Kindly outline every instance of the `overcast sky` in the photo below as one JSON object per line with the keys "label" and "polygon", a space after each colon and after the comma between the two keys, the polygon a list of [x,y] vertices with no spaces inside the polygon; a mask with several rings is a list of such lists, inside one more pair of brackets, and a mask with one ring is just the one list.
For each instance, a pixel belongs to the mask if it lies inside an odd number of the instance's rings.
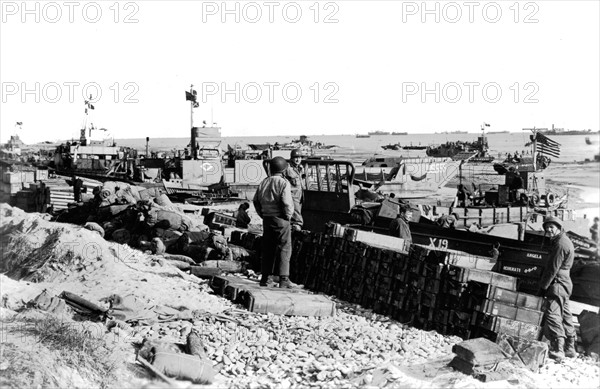
{"label": "overcast sky", "polygon": [[[528,126],[599,130],[600,9],[598,1],[520,1],[472,2],[346,1],[248,2],[154,1],[40,2],[2,1],[2,21],[0,29],[0,76],[2,84],[1,139],[17,132],[26,143],[79,137],[84,105],[83,93],[94,95],[94,125],[108,129],[114,138],[188,137],[190,122],[190,104],[184,98],[192,83],[197,92],[196,124],[216,122],[222,129],[222,136],[348,134],[378,130],[424,133],[460,130],[477,131],[483,122],[491,123],[491,129],[516,131]],[[20,132],[14,123],[24,122]]]}

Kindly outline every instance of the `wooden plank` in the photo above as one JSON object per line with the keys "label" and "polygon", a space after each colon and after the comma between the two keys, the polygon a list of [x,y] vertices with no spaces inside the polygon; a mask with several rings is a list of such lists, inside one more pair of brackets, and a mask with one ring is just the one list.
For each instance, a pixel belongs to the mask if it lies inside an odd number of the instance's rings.
{"label": "wooden plank", "polygon": [[406,241],[404,239],[393,237],[388,235],[384,235],[372,232],[349,228],[346,228],[344,232],[346,240],[362,242],[375,247],[384,248],[406,253],[408,252],[405,248]]}

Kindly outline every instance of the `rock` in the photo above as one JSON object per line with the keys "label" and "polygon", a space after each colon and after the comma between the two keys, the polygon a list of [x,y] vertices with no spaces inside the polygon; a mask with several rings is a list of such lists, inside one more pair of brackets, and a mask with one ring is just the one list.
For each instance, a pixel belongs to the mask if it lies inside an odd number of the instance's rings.
{"label": "rock", "polygon": [[295,344],[290,342],[285,345],[285,349],[290,352],[296,349],[296,345]]}

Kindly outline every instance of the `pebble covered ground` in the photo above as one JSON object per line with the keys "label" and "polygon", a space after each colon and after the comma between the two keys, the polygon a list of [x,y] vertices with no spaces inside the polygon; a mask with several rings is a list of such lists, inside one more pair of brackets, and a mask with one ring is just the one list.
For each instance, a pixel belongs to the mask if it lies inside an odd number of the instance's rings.
{"label": "pebble covered ground", "polygon": [[[25,258],[28,244],[36,243],[40,234],[46,233],[46,242],[83,240],[98,246],[98,252],[111,254],[87,256],[82,252],[71,265],[51,266],[57,261],[39,256],[45,263],[37,270],[46,274],[46,279],[31,281],[17,281],[0,274],[2,307],[0,314],[2,321],[18,318],[26,303],[46,288],[55,295],[66,289],[101,305],[102,299],[114,294],[126,295],[132,294],[148,305],[160,304],[178,308],[187,307],[193,312],[193,318],[141,326],[130,326],[115,322],[94,331],[102,333],[107,345],[117,345],[123,362],[119,380],[109,383],[108,387],[140,387],[147,384],[156,385],[156,380],[135,362],[136,351],[144,339],[157,339],[173,343],[185,343],[186,336],[195,327],[201,335],[208,355],[218,373],[216,382],[208,387],[257,388],[322,387],[327,388],[371,387],[434,388],[589,388],[600,387],[600,365],[590,357],[582,357],[559,364],[549,361],[538,374],[515,366],[513,374],[507,380],[485,383],[446,367],[453,356],[451,346],[463,340],[455,336],[444,336],[432,331],[422,331],[360,307],[337,300],[337,316],[327,318],[289,317],[251,313],[212,293],[206,281],[191,281],[182,277],[166,263],[150,255],[121,250],[119,245],[102,240],[91,232],[77,227],[45,221],[36,216],[2,206],[2,232],[17,237]],[[58,255],[64,247],[47,246]],[[18,240],[8,240],[7,250],[15,249],[11,244]],[[183,387],[190,387],[189,382],[178,382]],[[118,253],[127,253],[126,262]],[[20,347],[18,337],[13,346]],[[29,262],[30,267],[41,263]],[[99,323],[88,323],[98,328]]]}

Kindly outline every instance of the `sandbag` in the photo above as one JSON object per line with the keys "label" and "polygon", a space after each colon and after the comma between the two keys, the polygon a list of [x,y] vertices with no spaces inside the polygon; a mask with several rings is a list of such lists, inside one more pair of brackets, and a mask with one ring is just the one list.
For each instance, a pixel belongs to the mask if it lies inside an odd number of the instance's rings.
{"label": "sandbag", "polygon": [[154,356],[152,364],[157,370],[170,377],[183,380],[189,380],[194,383],[203,384],[211,384],[214,380],[215,373],[211,361],[207,359],[203,359],[196,355],[191,355],[180,353],[175,353],[167,348],[159,346],[154,348]]}
{"label": "sandbag", "polygon": [[456,344],[452,347],[452,351],[461,359],[468,362],[473,365],[480,366],[496,363],[507,358],[507,356],[497,344],[485,338],[474,338]]}
{"label": "sandbag", "polygon": [[144,201],[150,200],[151,196],[147,189],[142,189],[137,192],[139,197],[139,200]]}
{"label": "sandbag", "polygon": [[50,295],[46,289],[36,297],[36,298],[29,302],[28,306],[52,313],[56,315],[62,315],[68,312],[68,308],[64,300],[55,296]]}
{"label": "sandbag", "polygon": [[209,237],[208,242],[209,247],[213,248],[219,251],[221,254],[226,255],[228,252],[228,243],[225,237],[224,236],[212,233]]}
{"label": "sandbag", "polygon": [[171,207],[174,205],[173,204],[167,195],[163,193],[158,196],[155,197],[155,202],[159,205],[165,207]]}
{"label": "sandbag", "polygon": [[168,263],[173,266],[179,269],[179,270],[186,271],[191,269],[191,265],[189,263],[181,261],[175,260],[169,260]]}
{"label": "sandbag", "polygon": [[104,229],[98,224],[94,222],[87,222],[84,226],[84,228],[98,233],[101,237],[104,237],[105,233]]}
{"label": "sandbag", "polygon": [[121,228],[116,230],[112,232],[112,237],[113,241],[122,244],[126,244],[130,242],[131,236],[129,232],[125,229]]}
{"label": "sandbag", "polygon": [[118,199],[123,201],[129,204],[136,204],[137,202],[136,198],[132,195],[130,188],[125,188],[123,189],[119,189],[115,194]]}
{"label": "sandbag", "polygon": [[193,328],[188,335],[186,341],[186,346],[188,354],[197,356],[203,359],[207,358],[205,351],[204,345],[201,340],[201,337],[197,329]]}
{"label": "sandbag", "polygon": [[166,259],[170,261],[177,261],[187,263],[191,265],[196,265],[196,263],[193,259],[189,257],[184,255],[174,254],[164,253],[163,256]]}
{"label": "sandbag", "polygon": [[154,254],[161,255],[165,253],[166,252],[166,248],[164,244],[160,238],[156,237],[152,239],[151,245],[151,249]]}
{"label": "sandbag", "polygon": [[116,192],[116,188],[118,185],[118,183],[113,181],[106,181],[108,182],[104,182],[102,186],[102,191],[108,191],[110,195],[111,194],[115,194]]}
{"label": "sandbag", "polygon": [[248,250],[243,247],[229,244],[229,247],[231,254],[233,260],[242,260],[242,259],[250,257],[251,255]]}
{"label": "sandbag", "polygon": [[190,221],[182,215],[178,213],[171,211],[156,209],[151,209],[148,213],[148,219],[147,221],[150,226],[153,226],[159,222],[163,220],[168,221],[170,226],[169,228],[174,230],[187,231],[191,225]]}

